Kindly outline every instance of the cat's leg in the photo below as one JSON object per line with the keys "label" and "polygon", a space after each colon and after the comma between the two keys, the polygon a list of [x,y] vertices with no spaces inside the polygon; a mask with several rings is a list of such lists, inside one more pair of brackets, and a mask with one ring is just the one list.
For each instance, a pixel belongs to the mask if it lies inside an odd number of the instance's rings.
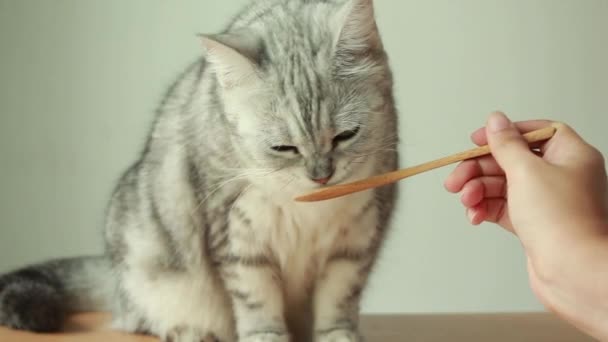
{"label": "cat's leg", "polygon": [[353,221],[352,225],[341,227],[336,247],[329,255],[325,266],[317,280],[314,296],[314,323],[315,341],[322,342],[354,342],[363,340],[358,328],[359,308],[361,293],[365,285],[372,265],[376,257],[378,246],[382,233],[377,227],[375,217],[374,210],[370,210],[366,218]]}
{"label": "cat's leg", "polygon": [[369,258],[361,258],[357,257],[342,258],[329,261],[325,272],[319,280],[314,299],[315,331],[315,340],[321,342],[353,342],[362,340],[358,328],[358,319],[360,295],[364,285],[366,276],[362,274],[366,271],[369,262]]}
{"label": "cat's leg", "polygon": [[282,292],[278,283],[278,278],[264,260],[254,256],[234,256],[229,265],[224,265],[222,271],[225,275],[226,283],[232,298],[239,341],[246,342],[288,342],[289,338],[283,315],[283,301]]}
{"label": "cat's leg", "polygon": [[[125,322],[141,329],[159,337],[165,342],[235,342],[233,320],[229,300],[220,284],[207,274],[202,273],[193,274],[185,270],[178,270],[161,272],[142,269],[128,271],[124,273],[122,285],[126,295],[132,303],[133,313],[137,312],[138,316],[125,316]],[[131,321],[136,318],[141,321]]]}
{"label": "cat's leg", "polygon": [[130,228],[124,230],[124,240],[129,249],[122,255],[120,265],[115,269],[118,279],[119,293],[122,298],[123,307],[121,319],[126,328],[144,328],[148,332],[159,337],[163,342],[232,342],[236,340],[233,316],[229,298],[219,276],[210,263],[201,256],[203,249],[198,245],[200,241],[194,235],[189,249],[166,249],[166,242],[149,230]]}
{"label": "cat's leg", "polygon": [[235,206],[230,215],[230,226],[215,240],[226,241],[223,245],[214,249],[214,258],[219,265],[224,282],[232,299],[239,342],[285,342],[290,341],[284,316],[284,301],[280,278],[277,272],[277,267],[269,255],[268,250],[256,235],[256,224],[247,212]]}
{"label": "cat's leg", "polygon": [[124,291],[121,290],[120,286],[117,286],[115,293],[115,304],[112,310],[112,321],[111,328],[120,331],[127,333],[142,334],[150,335],[151,333],[150,329],[146,326],[146,321],[144,317],[134,306]]}

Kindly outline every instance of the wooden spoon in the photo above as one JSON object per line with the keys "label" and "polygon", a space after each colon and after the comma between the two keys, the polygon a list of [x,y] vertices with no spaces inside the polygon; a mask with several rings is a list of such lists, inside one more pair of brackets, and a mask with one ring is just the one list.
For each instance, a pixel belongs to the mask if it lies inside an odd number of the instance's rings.
{"label": "wooden spoon", "polygon": [[[412,167],[394,171],[350,183],[326,187],[305,195],[295,198],[296,201],[303,202],[312,202],[326,200],[393,183],[408,177],[457,162],[490,154],[489,146],[486,145],[449,156]],[[524,134],[524,137],[529,144],[550,139],[555,133],[559,124],[555,123],[550,126]]]}

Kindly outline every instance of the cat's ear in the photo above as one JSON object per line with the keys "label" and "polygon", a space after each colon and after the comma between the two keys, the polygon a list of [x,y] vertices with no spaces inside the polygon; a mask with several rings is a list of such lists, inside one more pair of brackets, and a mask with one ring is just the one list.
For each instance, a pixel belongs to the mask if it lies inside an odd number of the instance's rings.
{"label": "cat's ear", "polygon": [[334,44],[335,50],[338,54],[341,52],[354,52],[367,50],[381,48],[381,43],[379,34],[375,19],[373,0],[348,0],[336,14],[336,18],[335,22],[338,26],[336,32]]}
{"label": "cat's ear", "polygon": [[254,86],[259,80],[256,64],[252,58],[256,50],[255,43],[253,39],[231,35],[199,35],[206,54],[206,60],[214,71],[221,86],[227,90],[244,86]]}

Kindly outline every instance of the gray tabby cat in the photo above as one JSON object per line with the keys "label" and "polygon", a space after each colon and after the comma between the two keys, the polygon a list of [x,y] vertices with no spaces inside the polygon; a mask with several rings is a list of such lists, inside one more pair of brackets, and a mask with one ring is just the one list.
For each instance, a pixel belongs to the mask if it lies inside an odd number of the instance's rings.
{"label": "gray tabby cat", "polygon": [[396,195],[392,185],[321,203],[296,203],[292,198],[322,186],[358,179],[397,168],[397,119],[393,99],[391,74],[374,18],[372,0],[256,0],[240,14],[223,34],[202,37],[206,57],[190,66],[164,99],[142,157],[123,175],[110,201],[105,232],[106,256],[58,260],[31,266],[0,277],[0,323],[19,329],[47,331],[58,330],[66,313],[88,310],[112,310],[116,328],[129,332],[149,333],[171,342],[227,341],[268,342],[305,341],[335,342],[362,341],[357,327],[360,297],[384,237]]}

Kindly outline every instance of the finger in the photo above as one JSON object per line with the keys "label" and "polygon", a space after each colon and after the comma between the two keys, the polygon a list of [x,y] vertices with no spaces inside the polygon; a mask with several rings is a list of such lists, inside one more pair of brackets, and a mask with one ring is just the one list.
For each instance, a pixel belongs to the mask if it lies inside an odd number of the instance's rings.
{"label": "finger", "polygon": [[519,131],[512,123],[507,116],[499,112],[495,112],[488,119],[486,127],[486,132],[492,155],[508,175],[511,170],[537,161],[536,157],[530,150],[530,146]]}
{"label": "finger", "polygon": [[466,210],[466,214],[469,220],[472,225],[476,226],[484,222],[486,217],[487,217],[487,213],[484,208],[480,207],[476,207],[474,208],[467,208]]}
{"label": "finger", "polygon": [[[514,124],[520,132],[525,133],[539,129],[549,126],[553,122],[546,120],[532,120],[528,121],[524,121],[516,122]],[[471,139],[475,144],[480,146],[488,144],[487,136],[485,127],[481,127],[475,131],[471,134]]]}
{"label": "finger", "polygon": [[486,199],[473,208],[467,208],[466,212],[469,220],[473,225],[478,225],[485,221],[486,222],[496,223],[506,230],[515,234],[508,213],[507,205],[505,199]]}
{"label": "finger", "polygon": [[509,215],[507,202],[505,199],[491,198],[483,201],[480,205],[484,207],[486,214],[485,221],[495,223],[499,225],[503,228],[510,232],[515,233],[514,232]]}
{"label": "finger", "polygon": [[483,176],[497,176],[504,175],[504,171],[500,167],[494,158],[490,155],[465,161],[459,164],[446,179],[444,183],[445,188],[450,192],[455,193],[460,192],[465,184],[471,179]]}
{"label": "finger", "polygon": [[506,194],[506,181],[505,177],[497,176],[487,176],[485,177],[481,177],[475,178],[465,184],[462,190],[461,201],[464,206],[469,208],[474,207],[480,203],[485,199],[494,198],[505,198]]}

